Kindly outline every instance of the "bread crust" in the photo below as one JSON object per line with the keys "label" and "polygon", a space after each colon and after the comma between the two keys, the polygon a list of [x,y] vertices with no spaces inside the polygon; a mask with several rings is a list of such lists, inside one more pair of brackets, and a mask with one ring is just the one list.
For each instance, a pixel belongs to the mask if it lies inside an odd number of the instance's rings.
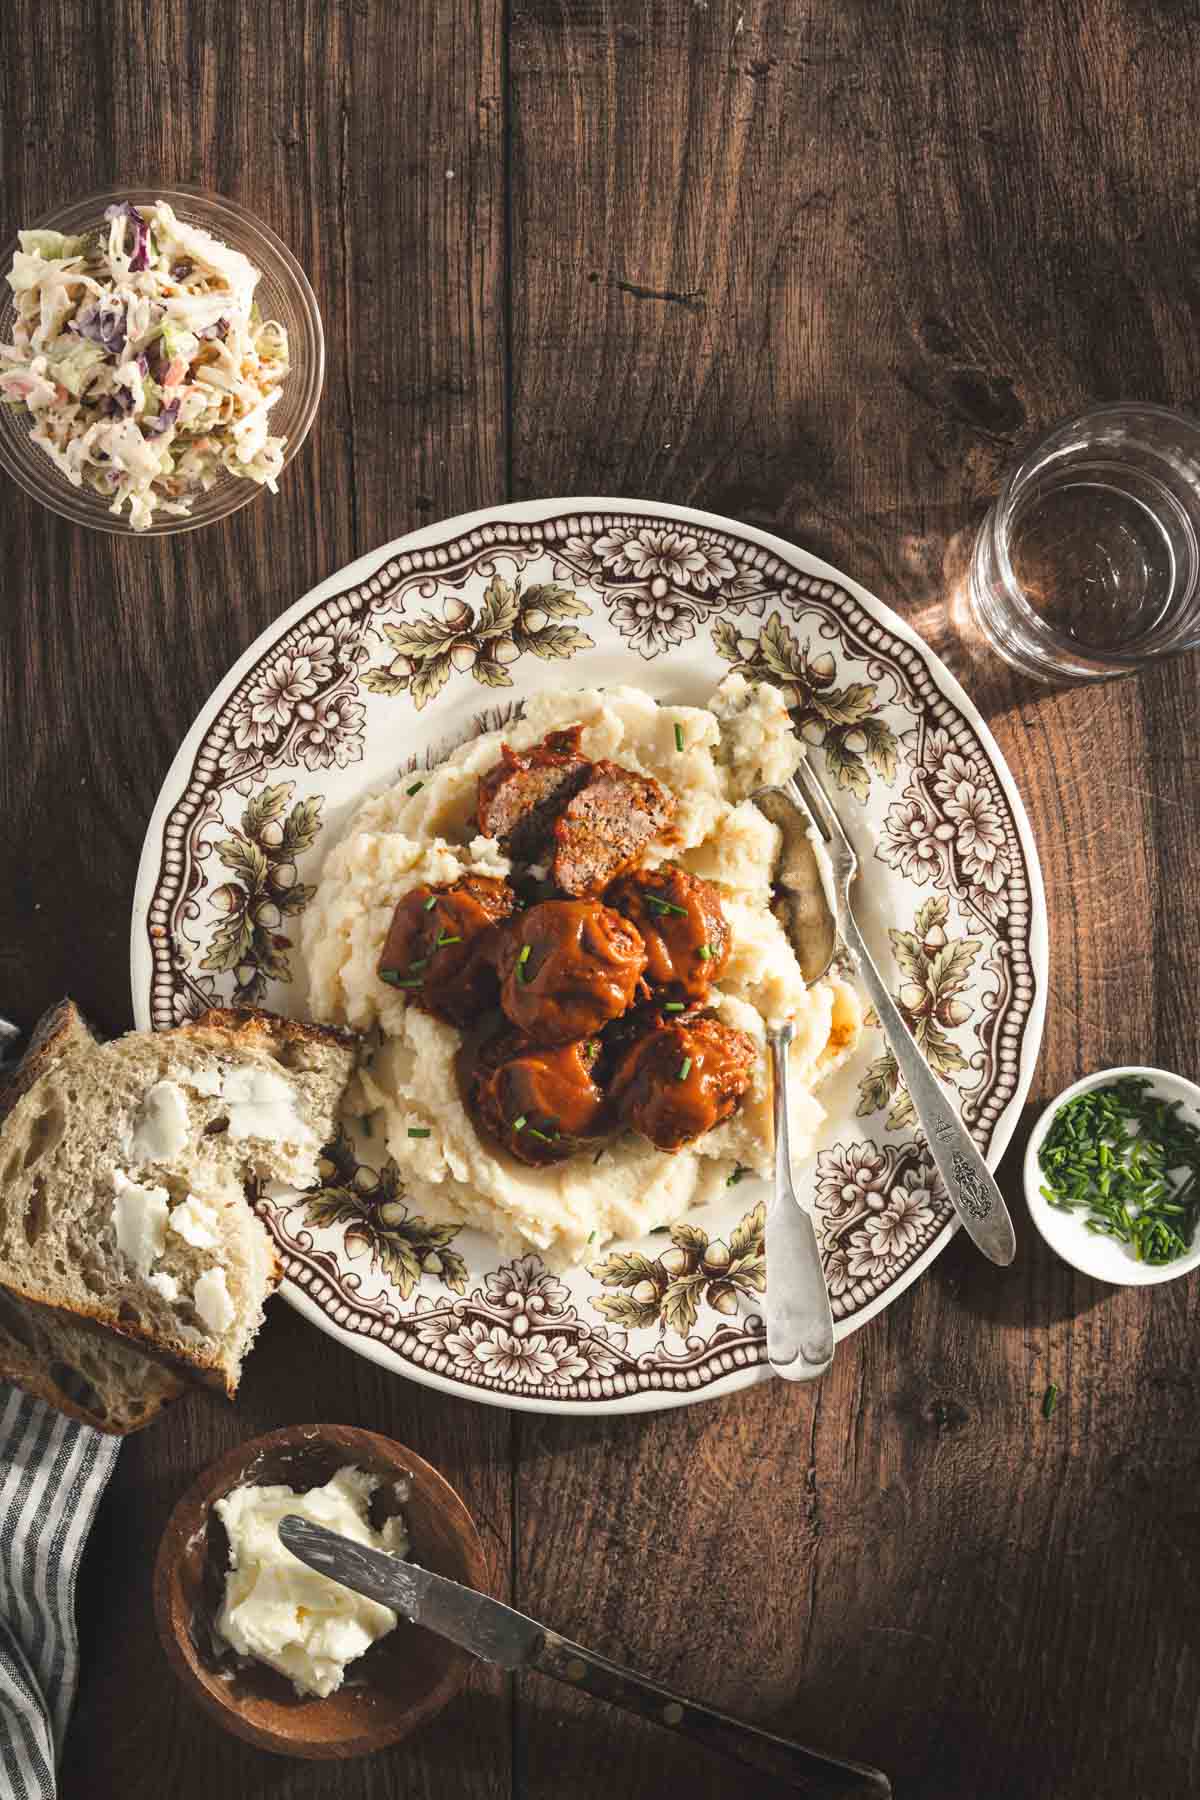
{"label": "bread crust", "polygon": [[128,1345],[121,1335],[113,1332],[106,1321],[100,1323],[18,1293],[7,1284],[0,1284],[13,1304],[25,1310],[35,1324],[51,1332],[61,1320],[88,1332],[100,1345],[111,1346],[115,1337],[122,1351],[135,1355],[154,1370],[160,1387],[138,1419],[124,1423],[115,1421],[110,1415],[95,1412],[66,1392],[51,1373],[58,1361],[73,1367],[73,1359],[66,1347],[45,1366],[38,1362],[36,1353],[16,1341],[0,1321],[0,1379],[7,1380],[74,1419],[112,1436],[127,1436],[148,1426],[164,1409],[194,1385],[178,1370],[172,1370],[138,1346]]}
{"label": "bread crust", "polygon": [[98,1040],[70,998],[64,998],[45,1013],[35,1026],[21,1061],[0,1090],[0,1127],[19,1101],[45,1073],[76,1051],[91,1048]]}

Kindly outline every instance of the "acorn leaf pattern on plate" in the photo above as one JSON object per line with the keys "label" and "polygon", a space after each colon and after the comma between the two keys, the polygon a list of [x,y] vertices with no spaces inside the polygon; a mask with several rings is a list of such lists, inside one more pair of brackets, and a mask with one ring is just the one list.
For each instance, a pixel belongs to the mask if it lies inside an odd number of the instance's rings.
{"label": "acorn leaf pattern on plate", "polygon": [[[945,895],[933,895],[916,910],[913,932],[890,929],[888,935],[903,979],[895,994],[896,1003],[934,1071],[947,1079],[970,1066],[967,1058],[948,1033],[970,1022],[971,1008],[960,998],[984,942],[979,937],[948,938],[944,927],[949,919],[949,902]],[[890,1048],[871,1062],[859,1083],[858,1117],[865,1117],[890,1105],[887,1122],[891,1130],[915,1123],[915,1112]],[[873,1009],[866,1016],[867,1025],[879,1025]]]}
{"label": "acorn leaf pattern on plate", "polygon": [[477,606],[453,594],[442,603],[441,617],[431,610],[379,628],[394,654],[386,666],[369,668],[361,679],[370,692],[393,696],[408,692],[417,710],[422,710],[442,689],[453,673],[469,673],[478,684],[490,687],[513,687],[509,665],[528,652],[542,660],[562,660],[594,645],[591,636],[562,620],[588,615],[590,608],[574,591],[557,583],[535,584],[523,590],[520,579],[509,582],[494,574]]}
{"label": "acorn leaf pattern on plate", "polygon": [[765,1288],[765,1208],[761,1202],[734,1226],[727,1242],[711,1239],[704,1228],[684,1220],[671,1227],[668,1246],[656,1259],[632,1250],[615,1250],[589,1266],[589,1273],[607,1288],[629,1289],[628,1293],[594,1295],[591,1305],[609,1320],[628,1329],[642,1329],[656,1324],[685,1338],[697,1325],[702,1303],[729,1317],[738,1312],[738,1296],[761,1294]]}
{"label": "acorn leaf pattern on plate", "polygon": [[749,680],[767,680],[780,687],[802,737],[809,745],[823,750],[826,769],[837,785],[865,803],[869,793],[872,770],[889,784],[895,779],[900,745],[894,733],[880,715],[882,707],[876,682],[852,681],[838,687],[836,661],[827,649],[814,654],[810,639],[801,643],[777,611],[767,618],[755,636],[748,627],[729,619],[717,619],[712,626],[713,642],[718,654]]}
{"label": "acorn leaf pattern on plate", "polygon": [[242,814],[240,830],[212,845],[217,858],[235,879],[217,886],[207,897],[216,922],[206,953],[198,966],[204,971],[233,972],[235,1002],[255,1005],[264,998],[269,981],[290,981],[292,940],[281,928],[288,919],[304,911],[316,890],[314,885],[298,882],[295,856],[312,846],[320,830],[321,796],[314,796],[287,807],[296,785],[288,781],[251,793]]}
{"label": "acorn leaf pattern on plate", "polygon": [[325,1152],[322,1173],[327,1175],[321,1187],[302,1196],[307,1222],[320,1230],[344,1225],[344,1250],[351,1262],[365,1256],[393,1283],[404,1301],[409,1299],[423,1275],[434,1276],[457,1295],[465,1292],[467,1271],[463,1257],[450,1246],[462,1227],[457,1222],[435,1223],[410,1212],[403,1198],[405,1190],[394,1162],[390,1158],[378,1172],[358,1163],[348,1139],[343,1132]]}

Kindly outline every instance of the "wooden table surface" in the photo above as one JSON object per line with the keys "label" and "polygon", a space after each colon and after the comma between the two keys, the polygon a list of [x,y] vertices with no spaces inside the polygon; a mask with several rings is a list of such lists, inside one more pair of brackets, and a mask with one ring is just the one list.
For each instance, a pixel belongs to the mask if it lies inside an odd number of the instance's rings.
{"label": "wooden table surface", "polygon": [[[0,65],[1,195],[9,229],[74,194],[125,179],[191,181],[234,196],[271,222],[310,271],[328,330],[329,372],[320,419],[279,493],[200,533],[138,544],[74,530],[7,485],[2,493],[0,998],[25,1023],[66,990],[108,1031],[130,1025],[127,936],[133,878],[146,821],[178,740],[226,667],[286,605],[348,560],[420,524],[501,499],[605,492],[693,503],[779,531],[867,583],[944,651],[991,723],[1028,805],[1046,873],[1053,962],[1044,1048],[1028,1110],[1092,1067],[1146,1061],[1196,1075],[1200,836],[1198,659],[1168,661],[1140,679],[1070,693],[1036,690],[955,633],[949,607],[967,543],[1005,464],[1041,427],[1092,402],[1133,396],[1200,410],[1200,13],[1176,0],[308,0],[240,6],[216,0],[8,0]],[[319,1417],[382,1429],[442,1468],[479,1515],[498,1593],[674,1686],[887,1770],[904,1800],[1181,1800],[1200,1784],[1200,1529],[1196,1280],[1147,1291],[1103,1289],[1050,1258],[1019,1200],[1020,1131],[1001,1172],[1018,1221],[1019,1261],[1001,1273],[957,1240],[919,1284],[841,1347],[833,1372],[815,1391],[768,1382],[734,1398],[650,1417],[573,1420],[514,1415],[435,1394],[352,1358],[277,1304],[235,1410],[199,1395],[122,1450],[78,1596],[85,1672],[61,1778],[69,1800],[436,1796],[648,1800],[740,1794],[738,1778],[679,1742],[532,1678],[513,1684],[483,1673],[439,1721],[399,1751],[340,1767],[286,1762],[241,1746],[194,1711],[159,1654],[148,1601],[151,1560],[168,1511],[199,1468],[245,1435]],[[1063,1390],[1051,1421],[1040,1410],[1050,1380]]]}

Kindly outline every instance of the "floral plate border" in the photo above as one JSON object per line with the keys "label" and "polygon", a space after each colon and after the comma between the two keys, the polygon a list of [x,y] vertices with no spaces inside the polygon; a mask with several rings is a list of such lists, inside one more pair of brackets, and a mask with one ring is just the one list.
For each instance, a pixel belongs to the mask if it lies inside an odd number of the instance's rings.
{"label": "floral plate border", "polygon": [[[1044,1016],[1047,952],[1040,869],[1024,809],[995,742],[957,683],[904,622],[857,584],[782,540],[713,515],[655,503],[590,498],[498,507],[426,528],[359,560],[292,606],[243,656],[207,704],[171,766],[148,830],[135,894],[130,957],[137,1024],[162,1029],[220,999],[301,1008],[290,923],[310,900],[321,854],[368,788],[429,764],[450,743],[501,724],[543,679],[634,683],[666,697],[697,699],[731,666],[782,687],[801,733],[842,795],[842,813],[875,877],[866,893],[869,941],[898,971],[897,999],[940,1074],[958,1087],[964,1117],[993,1165],[1008,1139],[1033,1074]],[[761,1185],[752,1181],[665,1233],[556,1274],[531,1255],[501,1259],[486,1237],[425,1213],[431,1197],[406,1194],[366,1130],[338,1137],[313,1195],[259,1203],[284,1260],[284,1296],[320,1327],[383,1365],[445,1390],[531,1411],[648,1410],[726,1392],[766,1375],[760,1296],[765,1283]],[[840,1338],[892,1301],[942,1249],[955,1227],[886,1046],[873,1039],[829,1088],[827,1133],[814,1169],[819,1226]],[[405,728],[411,755],[396,755],[395,725]]]}

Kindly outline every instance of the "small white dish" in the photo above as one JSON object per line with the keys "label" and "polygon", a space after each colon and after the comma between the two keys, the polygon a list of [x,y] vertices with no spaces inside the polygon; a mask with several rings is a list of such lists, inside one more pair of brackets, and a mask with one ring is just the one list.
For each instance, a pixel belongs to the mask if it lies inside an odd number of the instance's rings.
{"label": "small white dish", "polygon": [[1046,1243],[1067,1263],[1089,1276],[1114,1285],[1153,1285],[1184,1276],[1200,1267],[1200,1230],[1190,1253],[1164,1265],[1151,1265],[1136,1260],[1129,1247],[1101,1234],[1089,1232],[1085,1227],[1086,1208],[1067,1211],[1053,1207],[1042,1197],[1043,1176],[1038,1159],[1039,1150],[1059,1109],[1078,1095],[1130,1076],[1150,1079],[1154,1097],[1183,1102],[1183,1116],[1200,1128],[1200,1086],[1171,1072],[1143,1066],[1122,1066],[1097,1072],[1068,1087],[1047,1106],[1035,1124],[1025,1156],[1024,1181],[1027,1204],[1034,1223]]}

